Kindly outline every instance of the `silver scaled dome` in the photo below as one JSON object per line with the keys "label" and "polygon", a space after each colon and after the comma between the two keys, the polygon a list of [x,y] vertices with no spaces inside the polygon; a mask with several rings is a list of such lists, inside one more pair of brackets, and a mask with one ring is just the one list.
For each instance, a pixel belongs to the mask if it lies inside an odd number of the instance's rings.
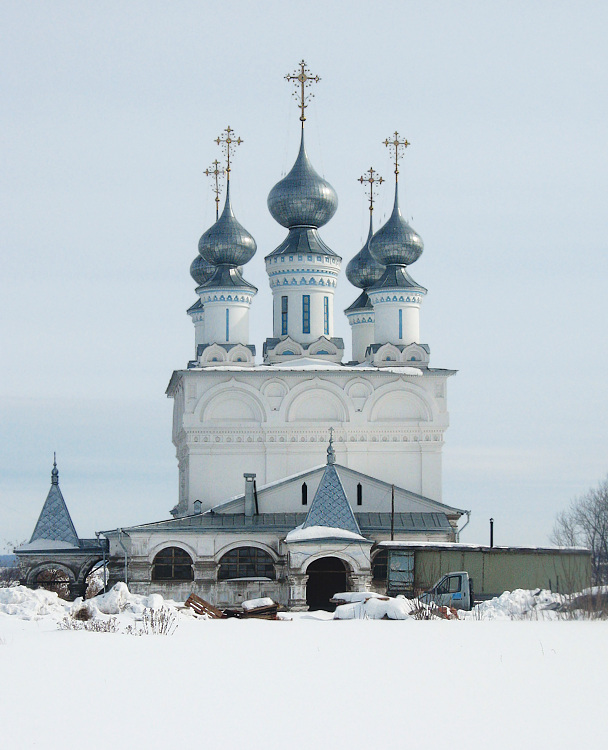
{"label": "silver scaled dome", "polygon": [[290,172],[271,189],[267,201],[270,213],[278,223],[287,228],[302,226],[318,228],[326,224],[335,214],[338,204],[337,194],[332,186],[316,172],[309,160],[304,146],[304,134],[302,130],[301,144],[298,156]]}
{"label": "silver scaled dome", "polygon": [[422,254],[424,245],[422,239],[402,216],[398,202],[398,193],[396,184],[395,189],[395,199],[393,211],[389,219],[372,238],[369,244],[369,249],[375,260],[385,266],[394,265],[406,266],[415,262]]}
{"label": "silver scaled dome", "polygon": [[373,237],[372,218],[370,213],[370,223],[368,236],[365,244],[361,250],[351,259],[346,268],[346,275],[350,283],[356,287],[363,289],[368,289],[374,286],[382,277],[386,267],[377,262],[370,252],[369,247],[370,241]]}
{"label": "silver scaled dome", "polygon": [[228,181],[225,205],[221,215],[217,222],[200,237],[198,248],[203,259],[213,266],[224,265],[235,267],[240,266],[248,262],[256,252],[257,246],[255,241],[234,216],[230,200],[230,184]]}
{"label": "silver scaled dome", "polygon": [[190,267],[190,274],[191,276],[198,286],[202,285],[211,278],[215,270],[215,266],[209,263],[199,254],[193,261]]}

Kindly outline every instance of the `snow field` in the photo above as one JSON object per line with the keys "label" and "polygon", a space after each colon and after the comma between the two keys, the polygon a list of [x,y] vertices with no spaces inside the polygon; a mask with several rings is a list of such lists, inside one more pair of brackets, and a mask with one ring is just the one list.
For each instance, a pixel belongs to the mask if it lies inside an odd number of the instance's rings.
{"label": "snow field", "polygon": [[[446,621],[352,619],[338,622],[328,613],[289,614],[291,621],[235,620],[203,620],[181,612],[179,628],[171,637],[58,630],[57,624],[72,606],[45,592],[0,589],[0,746],[9,750],[40,748],[61,750],[75,743],[92,750],[99,748],[246,747],[255,750],[270,747],[298,749],[408,747],[414,743],[445,744],[453,748],[550,748],[596,747],[604,732],[605,675],[608,665],[608,621],[514,621],[510,619]],[[121,625],[136,622],[145,606],[171,603],[134,596],[121,587],[96,600],[101,618],[116,616]],[[525,608],[534,600],[550,598],[543,592],[534,597],[531,592],[513,592],[492,607],[498,612],[518,601]],[[31,614],[35,601],[42,601],[38,614]],[[6,608],[17,605],[23,609],[6,615]]]}

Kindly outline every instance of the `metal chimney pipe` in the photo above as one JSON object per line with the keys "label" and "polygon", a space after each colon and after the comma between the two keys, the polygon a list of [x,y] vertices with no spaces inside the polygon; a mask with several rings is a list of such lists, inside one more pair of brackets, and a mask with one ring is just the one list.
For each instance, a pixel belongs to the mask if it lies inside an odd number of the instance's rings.
{"label": "metal chimney pipe", "polygon": [[490,548],[494,548],[494,519],[490,517]]}

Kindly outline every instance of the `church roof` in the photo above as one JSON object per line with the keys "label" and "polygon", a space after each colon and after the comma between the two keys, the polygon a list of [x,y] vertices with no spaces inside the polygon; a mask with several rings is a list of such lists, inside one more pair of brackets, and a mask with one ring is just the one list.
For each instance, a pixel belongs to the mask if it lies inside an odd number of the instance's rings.
{"label": "church roof", "polygon": [[333,463],[328,463],[302,528],[320,526],[343,529],[361,535],[360,529],[346,495],[344,488]]}
{"label": "church roof", "polygon": [[[208,532],[265,532],[286,533],[295,528],[304,524],[307,516],[303,513],[276,512],[247,516],[243,513],[215,513],[209,511],[202,513],[140,525],[122,529],[127,532],[135,531],[156,532],[177,531]],[[430,513],[420,512],[395,512],[394,517],[394,533],[418,532],[431,533],[444,533],[453,529],[445,513],[437,512]],[[353,514],[361,533],[364,537],[374,532],[388,532],[391,528],[391,512],[366,512]],[[111,536],[113,531],[102,532]]]}
{"label": "church roof", "polygon": [[75,547],[79,546],[78,536],[59,486],[56,461],[54,461],[52,473],[52,483],[29,544],[39,540],[67,543]]}

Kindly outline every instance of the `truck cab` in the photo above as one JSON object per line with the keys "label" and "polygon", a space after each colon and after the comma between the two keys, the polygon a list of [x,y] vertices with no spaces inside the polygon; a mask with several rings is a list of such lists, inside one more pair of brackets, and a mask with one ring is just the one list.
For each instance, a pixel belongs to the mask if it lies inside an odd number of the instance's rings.
{"label": "truck cab", "polygon": [[420,600],[426,603],[433,603],[439,606],[445,606],[465,610],[470,610],[474,604],[473,583],[469,575],[466,571],[455,571],[447,574],[440,578],[434,586],[420,596]]}

